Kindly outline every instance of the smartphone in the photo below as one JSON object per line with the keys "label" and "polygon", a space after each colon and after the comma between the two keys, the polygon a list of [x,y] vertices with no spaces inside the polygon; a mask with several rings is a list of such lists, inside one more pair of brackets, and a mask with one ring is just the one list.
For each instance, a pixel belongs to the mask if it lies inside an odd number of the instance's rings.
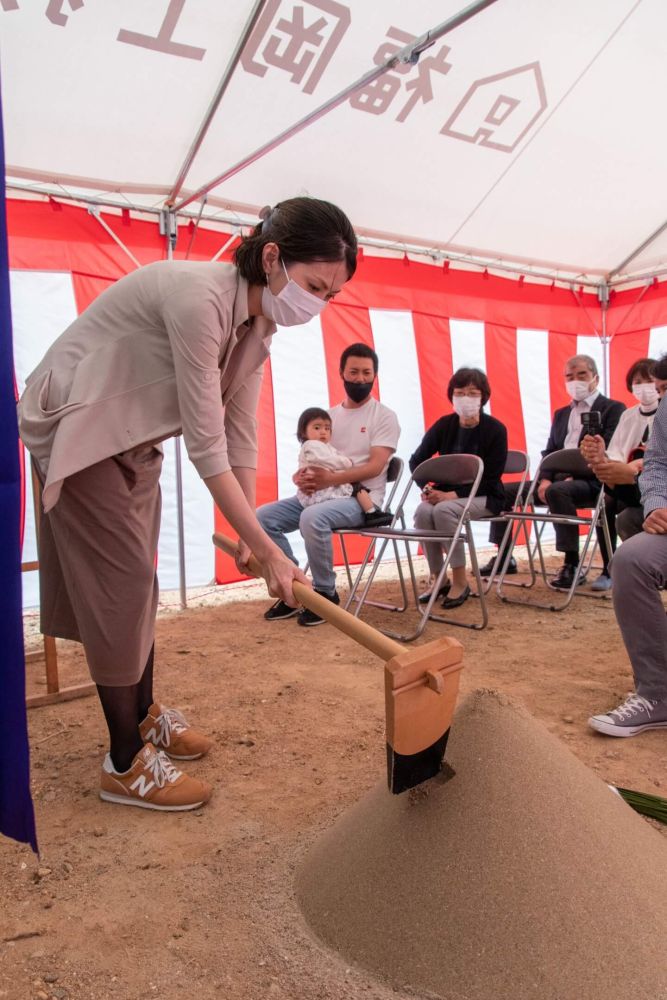
{"label": "smartphone", "polygon": [[593,436],[601,434],[602,426],[601,419],[601,415],[599,411],[592,410],[581,414],[582,427],[585,434]]}

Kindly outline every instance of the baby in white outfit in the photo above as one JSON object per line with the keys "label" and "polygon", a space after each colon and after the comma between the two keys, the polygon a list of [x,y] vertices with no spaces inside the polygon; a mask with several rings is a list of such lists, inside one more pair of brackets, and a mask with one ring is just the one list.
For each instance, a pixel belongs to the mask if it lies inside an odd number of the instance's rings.
{"label": "baby in white outfit", "polygon": [[[304,411],[300,416],[297,427],[297,437],[301,444],[298,460],[299,470],[309,466],[322,467],[330,471],[336,472],[351,468],[354,464],[349,457],[342,454],[330,444],[332,428],[330,415],[324,409],[313,407]],[[326,487],[311,494],[304,493],[301,489],[297,489],[297,498],[304,507],[335,498],[355,497],[365,515],[365,524],[374,526],[391,523],[392,516],[375,505],[367,489],[361,484],[346,483]]]}

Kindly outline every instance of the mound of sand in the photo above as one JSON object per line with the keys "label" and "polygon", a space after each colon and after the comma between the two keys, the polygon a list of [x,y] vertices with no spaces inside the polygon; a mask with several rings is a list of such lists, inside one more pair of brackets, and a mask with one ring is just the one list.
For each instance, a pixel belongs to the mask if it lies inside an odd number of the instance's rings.
{"label": "mound of sand", "polygon": [[393,797],[382,783],[348,811],[314,846],[297,876],[297,897],[307,921],[324,943],[398,988],[428,991],[447,1000],[628,1000],[667,999],[667,852],[663,839],[524,710],[494,692],[477,691],[457,711],[446,757],[457,773],[446,785],[434,780],[409,793]]}

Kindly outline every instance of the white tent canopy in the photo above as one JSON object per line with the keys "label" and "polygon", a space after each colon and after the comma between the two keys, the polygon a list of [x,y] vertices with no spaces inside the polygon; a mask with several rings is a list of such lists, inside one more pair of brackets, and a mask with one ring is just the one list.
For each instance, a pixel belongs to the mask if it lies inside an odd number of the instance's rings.
{"label": "white tent canopy", "polygon": [[[209,191],[201,218],[254,222],[258,207],[302,192],[339,202],[362,234],[413,250],[424,249],[571,278],[617,281],[667,268],[667,234],[660,232],[667,212],[663,169],[666,140],[655,113],[667,81],[667,7],[662,0],[486,0],[468,19],[421,49],[419,61],[400,63],[320,116],[314,114],[370,71],[458,14],[463,0],[382,0],[236,0],[224,3],[207,0],[0,0],[6,153],[10,191],[28,189],[154,209]],[[311,114],[314,120],[277,145],[273,140]],[[202,206],[195,199],[187,208],[197,214]]]}

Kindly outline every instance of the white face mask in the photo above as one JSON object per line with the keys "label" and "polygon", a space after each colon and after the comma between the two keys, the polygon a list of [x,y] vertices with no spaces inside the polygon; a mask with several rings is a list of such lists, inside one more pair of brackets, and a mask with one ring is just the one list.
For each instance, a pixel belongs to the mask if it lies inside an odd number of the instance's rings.
{"label": "white face mask", "polygon": [[288,282],[277,295],[273,294],[267,285],[262,292],[262,311],[265,317],[284,327],[302,325],[321,313],[327,304],[326,300],[320,298],[304,289],[288,276],[284,263],[281,261]]}
{"label": "white face mask", "polygon": [[642,406],[651,407],[657,404],[659,398],[657,390],[653,383],[634,383],[632,386],[632,393]]}
{"label": "white face mask", "polygon": [[481,397],[458,396],[454,396],[452,400],[454,410],[458,416],[464,419],[471,419],[479,414],[481,406]]}
{"label": "white face mask", "polygon": [[573,400],[578,401],[582,401],[588,397],[592,392],[591,383],[589,382],[577,380],[566,381],[565,387],[568,393]]}

